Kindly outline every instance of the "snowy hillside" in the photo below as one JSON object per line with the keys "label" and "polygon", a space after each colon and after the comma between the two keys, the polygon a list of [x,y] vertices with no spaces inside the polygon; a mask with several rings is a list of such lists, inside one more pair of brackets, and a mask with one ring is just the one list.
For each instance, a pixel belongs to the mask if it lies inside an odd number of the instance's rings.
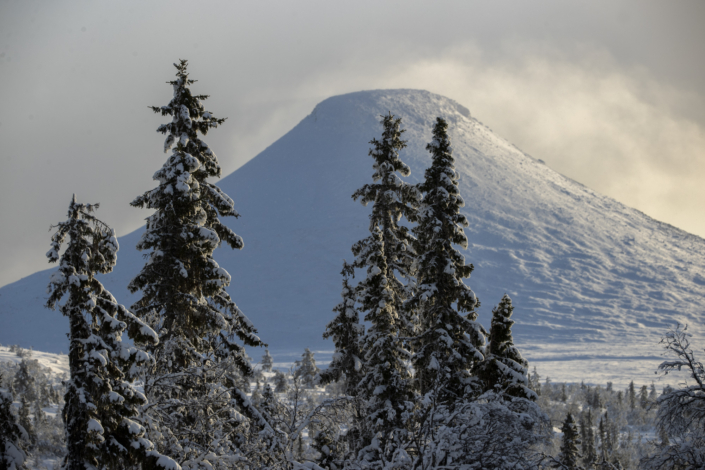
{"label": "snowy hillside", "polygon": [[[524,355],[544,374],[558,380],[580,380],[591,375],[600,383],[618,377],[653,377],[653,370],[660,360],[659,337],[674,322],[686,323],[701,343],[705,329],[705,240],[650,218],[561,175],[521,151],[470,116],[468,110],[449,99],[425,91],[407,90],[380,90],[337,96],[323,101],[292,130],[219,184],[234,200],[241,219],[226,222],[245,240],[245,248],[238,253],[222,247],[214,254],[219,263],[229,271],[234,281],[228,291],[255,325],[278,363],[294,360],[309,346],[323,362],[332,345],[320,337],[339,299],[342,258],[351,260],[350,245],[366,235],[368,209],[350,199],[354,190],[371,180],[372,166],[368,142],[382,132],[378,116],[389,111],[402,118],[408,146],[400,156],[412,168],[410,182],[418,182],[431,159],[425,149],[436,115],[448,120],[466,213],[470,222],[467,258],[477,268],[468,282],[482,302],[479,320],[488,325],[492,308],[506,291],[515,304],[515,337]],[[68,322],[57,313],[42,308],[49,272],[40,272],[0,289],[0,342],[52,352],[66,351]],[[123,303],[130,305],[136,298],[128,294],[125,286],[145,262],[135,247],[139,231],[120,238],[119,260],[115,272],[102,278],[105,285]],[[154,153],[159,152],[162,140],[155,134]],[[262,352],[250,352],[257,361]]]}

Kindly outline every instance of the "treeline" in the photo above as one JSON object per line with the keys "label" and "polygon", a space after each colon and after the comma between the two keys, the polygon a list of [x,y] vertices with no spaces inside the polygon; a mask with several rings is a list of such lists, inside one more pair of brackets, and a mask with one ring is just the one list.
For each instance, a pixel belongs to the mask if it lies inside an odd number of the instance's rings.
{"label": "treeline", "polygon": [[[474,270],[458,249],[468,247],[465,218],[446,120],[437,117],[428,149],[433,160],[419,186],[404,182],[411,170],[400,158],[405,145],[401,120],[390,113],[382,117],[382,135],[370,141],[373,177],[351,196],[365,205],[371,204],[369,235],[352,246],[353,262],[342,264],[342,300],[322,335],[333,340],[336,350],[329,368],[318,372],[309,350],[290,378],[279,376],[250,393],[250,381],[256,373],[244,347],[265,346],[254,326],[225,291],[232,278],[212,257],[222,243],[241,250],[245,242],[219,219],[239,216],[230,197],[207,179],[221,176],[218,159],[201,137],[225,122],[205,109],[202,103],[208,96],[191,94],[186,60],[178,62],[172,101],[152,110],[172,120],[157,129],[166,136],[163,151],[172,153],[154,176],[159,185],[134,199],[132,206],[153,210],[137,248],[145,252],[146,264],[127,288],[142,295],[129,309],[117,302],[96,277],[111,271],[117,262],[118,241],[113,230],[94,215],[98,206],[71,200],[67,220],[56,225],[47,259],[60,265],[49,280],[47,308],[57,309],[69,319],[69,366],[62,415],[65,427],[66,453],[62,468],[260,469],[525,468],[619,468],[626,463],[609,415],[601,413],[606,396],[592,390],[588,411],[567,408],[560,449],[551,449],[552,421],[541,408],[538,381],[529,380],[528,365],[512,341],[512,301],[506,294],[493,310],[489,330],[477,322],[478,296],[463,282]],[[3,391],[4,466],[18,468],[24,464],[26,427],[10,412],[11,395]],[[694,408],[672,406],[672,412],[686,413],[689,425],[678,427],[659,417],[660,430],[692,439],[691,427],[703,422],[690,417]],[[305,389],[316,384],[332,386],[338,392],[317,401],[306,397]],[[671,453],[671,461],[681,469],[684,453],[663,439],[658,455]],[[131,346],[121,341],[124,333],[132,340]],[[599,414],[598,440],[593,429]],[[575,429],[578,410],[582,425]]]}
{"label": "treeline", "polygon": [[[609,383],[602,385],[557,383],[539,376],[535,368],[529,376],[529,387],[539,395],[536,402],[549,419],[554,432],[553,436],[530,450],[542,468],[551,468],[553,456],[560,456],[564,444],[566,419],[569,412],[573,418],[573,444],[575,468],[601,468],[603,460],[618,468],[628,470],[644,468],[649,457],[662,456],[660,450],[671,449],[675,442],[697,442],[678,433],[668,432],[659,422],[659,401],[677,391],[667,385],[657,390],[655,385],[631,385],[619,391]],[[343,408],[331,406],[318,406],[345,397],[345,382],[339,381],[323,386],[315,379],[321,372],[311,351],[306,350],[291,369],[274,369],[272,357],[266,349],[262,361],[256,365],[252,377],[242,377],[237,387],[247,391],[254,406],[267,412],[275,428],[286,434],[287,447],[296,461],[326,462],[322,455],[337,455],[347,443],[330,439],[331,431],[345,421]],[[39,365],[31,356],[31,352],[15,346],[10,349],[22,359],[19,364],[0,362],[1,384],[15,399],[14,419],[28,431],[21,445],[30,457],[26,463],[32,468],[55,468],[49,462],[60,462],[66,454],[64,424],[60,410],[64,405],[61,381],[65,377]],[[652,465],[645,468],[669,468]]]}

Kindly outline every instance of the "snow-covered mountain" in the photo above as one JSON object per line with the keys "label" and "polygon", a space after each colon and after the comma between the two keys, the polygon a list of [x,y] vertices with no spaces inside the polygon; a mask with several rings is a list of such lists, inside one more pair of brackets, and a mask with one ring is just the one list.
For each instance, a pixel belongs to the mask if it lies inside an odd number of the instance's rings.
{"label": "snow-covered mountain", "polygon": [[[372,158],[368,156],[369,141],[381,134],[380,115],[389,111],[402,118],[408,146],[400,156],[413,169],[408,181],[418,183],[431,160],[426,147],[436,115],[447,119],[469,221],[467,259],[476,266],[468,282],[481,300],[480,320],[489,325],[490,311],[506,291],[515,304],[515,337],[525,355],[553,378],[579,380],[589,369],[604,379],[632,373],[645,364],[650,371],[659,358],[658,339],[664,330],[676,322],[685,323],[703,341],[705,301],[705,240],[642,214],[559,174],[500,137],[471,116],[466,108],[447,98],[419,90],[376,90],[337,96],[324,101],[286,135],[218,184],[235,200],[241,219],[227,222],[246,242],[242,252],[223,247],[215,252],[216,260],[232,274],[231,295],[254,323],[278,362],[300,355],[305,346],[320,352],[332,350],[332,344],[320,337],[340,296],[342,258],[351,259],[350,246],[368,233],[368,210],[349,197],[357,188],[372,180]],[[67,351],[68,322],[58,313],[42,308],[50,271],[42,271],[0,289],[0,342],[52,352]],[[141,229],[121,238],[118,267],[102,281],[120,301],[129,306],[135,299],[125,287],[145,261],[135,248]],[[155,153],[162,143],[155,139]],[[261,352],[251,352],[257,360]]]}

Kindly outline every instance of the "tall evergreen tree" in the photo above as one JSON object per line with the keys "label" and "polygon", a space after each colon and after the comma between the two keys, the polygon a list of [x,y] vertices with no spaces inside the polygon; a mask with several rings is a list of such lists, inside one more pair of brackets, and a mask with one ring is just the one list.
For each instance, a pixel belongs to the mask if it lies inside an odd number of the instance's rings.
{"label": "tall evergreen tree", "polygon": [[655,385],[652,381],[652,383],[649,389],[649,393],[648,398],[649,402],[653,403],[655,404],[658,398],[658,396]]}
{"label": "tall evergreen tree", "polygon": [[315,363],[314,354],[309,348],[305,348],[301,361],[297,361],[297,366],[295,376],[300,379],[302,384],[307,388],[311,388],[314,386],[315,378],[319,370]]}
{"label": "tall evergreen tree", "polygon": [[30,417],[30,404],[26,397],[27,396],[22,396],[20,402],[21,406],[19,412],[19,424],[23,427],[27,434],[28,438],[28,442],[30,445],[30,450],[36,446],[37,438],[36,432],[34,426]]}
{"label": "tall evergreen tree", "polygon": [[[116,469],[140,463],[151,467],[173,468],[174,462],[154,452],[152,443],[143,437],[145,431],[134,419],[138,416],[139,408],[146,403],[144,396],[135,389],[132,383],[151,358],[139,346],[158,342],[156,333],[115,300],[96,278],[95,274],[111,272],[116,262],[118,245],[114,231],[91,214],[98,206],[77,203],[75,194],[69,206],[68,220],[57,225],[57,230],[52,237],[52,246],[47,255],[50,262],[59,261],[59,267],[49,280],[47,308],[57,308],[69,319],[69,356],[70,378],[67,384],[63,413],[66,424],[67,442],[67,454],[63,468],[67,470],[82,470],[94,467]],[[120,340],[126,329],[135,346],[126,345]],[[64,253],[58,257],[65,238],[69,238]]]}
{"label": "tall evergreen tree", "polygon": [[14,396],[7,390],[2,388],[2,375],[0,372],[0,470],[20,470],[25,468],[24,463],[27,457],[25,452],[23,443],[26,439],[26,432],[19,424],[16,417],[11,410]]}
{"label": "tall evergreen tree", "polygon": [[406,227],[399,225],[400,217],[413,218],[420,196],[416,188],[402,181],[397,174],[408,177],[410,169],[399,157],[399,152],[406,145],[402,138],[401,120],[390,113],[382,118],[383,132],[381,140],[374,139],[370,142],[373,147],[369,153],[374,159],[374,183],[365,185],[352,195],[364,204],[373,203],[370,219],[370,236],[356,243],[352,249],[355,256],[354,267],[366,270],[366,277],[356,287],[357,301],[370,326],[362,340],[364,376],[359,383],[358,396],[367,401],[367,425],[364,430],[370,434],[363,438],[363,444],[370,444],[363,459],[384,463],[398,457],[398,450],[405,435],[413,407],[413,391],[407,363],[408,359],[403,338],[414,331],[410,316],[402,304],[410,295],[403,281],[412,278],[413,237]]}
{"label": "tall evergreen tree", "polygon": [[601,417],[598,426],[598,435],[600,443],[600,453],[602,462],[607,461],[608,456],[607,447],[607,434],[608,430],[604,422],[604,418]]}
{"label": "tall evergreen tree", "polygon": [[[157,131],[166,135],[164,151],[172,151],[165,164],[153,175],[160,185],[135,199],[132,206],[154,210],[136,248],[148,252],[148,261],[129,285],[130,292],[141,291],[142,297],[131,307],[158,332],[160,343],[152,349],[157,364],[149,373],[146,388],[151,405],[148,415],[151,432],[160,449],[183,462],[195,462],[207,455],[213,455],[211,462],[232,451],[226,438],[238,424],[232,420],[231,398],[241,401],[243,394],[234,388],[232,395],[221,385],[232,364],[245,376],[252,375],[252,367],[243,346],[263,346],[253,325],[235,304],[225,289],[231,283],[231,277],[213,258],[214,251],[223,241],[233,249],[242,249],[243,240],[220,221],[219,217],[239,217],[232,199],[207,179],[221,176],[221,170],[217,157],[201,137],[224,122],[205,109],[202,103],[208,96],[192,94],[190,87],[195,81],[188,77],[187,61],[181,60],[176,66],[176,79],[170,82],[173,88],[173,99],[165,106],[152,108],[155,113],[172,117],[171,122],[159,126]],[[235,387],[236,380],[228,380],[228,387]]]}
{"label": "tall evergreen tree", "polygon": [[585,422],[583,444],[583,462],[588,469],[593,467],[597,461],[597,454],[595,446],[595,438],[590,411],[588,409],[588,416]]}
{"label": "tall evergreen tree", "polygon": [[46,414],[43,409],[40,403],[39,402],[35,402],[33,407],[34,421],[37,426],[39,426],[43,424],[46,420]]}
{"label": "tall evergreen tree", "polygon": [[611,456],[615,448],[615,431],[614,426],[611,422],[607,413],[604,413],[604,425],[603,423],[604,430],[604,440],[602,444],[605,452],[607,456]]}
{"label": "tall evergreen tree", "polygon": [[262,363],[262,370],[263,370],[267,372],[271,372],[273,365],[273,359],[268,349],[265,349],[265,352],[262,358],[261,365]]}
{"label": "tall evergreen tree", "polygon": [[635,386],[633,381],[631,381],[628,387],[627,394],[630,409],[634,410],[636,406],[636,395]]}
{"label": "tall evergreen tree", "polygon": [[648,392],[647,386],[643,385],[640,389],[639,396],[639,403],[641,408],[643,409],[647,409],[649,405]]}
{"label": "tall evergreen tree", "polygon": [[470,224],[459,209],[465,205],[458,189],[458,176],[454,168],[454,162],[446,121],[438,117],[433,130],[433,140],[426,147],[432,155],[432,165],[426,170],[424,182],[418,187],[423,196],[416,220],[418,224],[413,230],[417,239],[415,244],[417,255],[415,270],[417,274],[416,293],[407,304],[417,312],[419,319],[418,334],[413,343],[415,351],[413,358],[417,388],[423,396],[432,389],[438,390],[440,402],[452,402],[470,392],[470,371],[475,364],[483,359],[481,351],[485,337],[484,329],[476,322],[477,314],[475,310],[479,303],[474,293],[463,281],[473,270],[473,264],[466,264],[464,257],[454,245],[467,249],[468,241],[463,229]]}
{"label": "tall evergreen tree", "polygon": [[343,286],[341,294],[342,300],[333,310],[337,315],[328,325],[322,337],[326,338],[332,338],[335,346],[335,353],[330,364],[326,370],[322,371],[320,375],[323,384],[345,379],[345,393],[350,396],[356,396],[358,384],[362,376],[362,356],[360,339],[364,332],[364,328],[359,321],[359,315],[355,305],[355,289],[349,285],[349,277],[354,273],[351,265],[344,263],[343,272]]}
{"label": "tall evergreen tree", "polygon": [[[534,366],[533,372],[529,376],[529,385],[532,390],[540,397],[542,393],[540,380],[540,376],[537,371],[536,366]],[[581,384],[581,389],[584,389],[585,387],[584,383]]]}
{"label": "tall evergreen tree", "polygon": [[275,421],[275,416],[279,414],[278,408],[279,406],[278,400],[274,392],[269,384],[265,384],[264,390],[262,394],[262,398],[260,402],[260,409],[263,415],[267,421],[272,425]]}
{"label": "tall evergreen tree", "polygon": [[513,343],[511,328],[514,323],[510,318],[513,312],[513,306],[510,297],[505,294],[497,307],[493,308],[493,314],[485,361],[479,364],[477,374],[481,381],[485,390],[499,390],[508,396],[521,397],[531,399],[537,399],[536,393],[529,388],[528,374],[528,363],[521,355]]}
{"label": "tall evergreen tree", "polygon": [[562,433],[563,433],[561,442],[560,453],[558,460],[562,464],[564,469],[569,470],[578,470],[583,468],[579,466],[580,455],[578,447],[581,443],[575,421],[571,413],[568,413],[561,429]]}
{"label": "tall evergreen tree", "polygon": [[289,386],[287,378],[285,374],[281,371],[277,370],[273,379],[275,386],[275,393],[283,393],[288,391]]}
{"label": "tall evergreen tree", "polygon": [[27,359],[23,358],[19,364],[19,368],[15,374],[13,381],[13,388],[16,393],[27,398],[30,402],[34,402],[37,398],[36,381],[29,369],[29,365]]}

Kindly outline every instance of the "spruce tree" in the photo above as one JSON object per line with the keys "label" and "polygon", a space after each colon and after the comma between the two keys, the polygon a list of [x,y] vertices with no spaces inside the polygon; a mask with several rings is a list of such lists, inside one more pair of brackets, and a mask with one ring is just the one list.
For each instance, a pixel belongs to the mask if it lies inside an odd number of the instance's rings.
{"label": "spruce tree", "polygon": [[635,386],[633,381],[631,381],[628,388],[627,393],[630,409],[634,410],[636,406],[636,395]]}
{"label": "spruce tree", "polygon": [[30,404],[26,396],[22,396],[20,402],[21,406],[19,412],[19,423],[24,429],[28,437],[27,441],[31,450],[36,446],[37,440],[37,436],[35,431],[34,426],[30,417]]}
{"label": "spruce tree", "polygon": [[493,313],[489,338],[489,342],[486,348],[486,358],[478,367],[477,374],[483,385],[484,390],[497,390],[509,396],[536,399],[537,395],[529,387],[529,382],[527,377],[528,369],[528,363],[521,355],[513,343],[511,328],[514,323],[510,318],[513,312],[513,306],[510,297],[506,293],[497,307],[493,308]]}
{"label": "spruce tree", "polygon": [[24,463],[27,457],[24,448],[23,442],[26,438],[26,432],[22,429],[17,421],[17,417],[12,413],[13,395],[7,390],[2,388],[2,376],[0,373],[0,470],[20,470],[25,468]]}
{"label": "spruce tree", "polygon": [[607,442],[607,428],[605,427],[604,418],[601,417],[598,426],[598,434],[600,445],[601,462],[607,461],[608,454],[606,440]]}
{"label": "spruce tree", "polygon": [[604,415],[604,425],[603,423],[604,431],[604,439],[603,444],[604,450],[607,456],[612,455],[615,447],[614,431],[614,427],[609,418],[609,416],[606,412]]}
{"label": "spruce tree", "polygon": [[354,268],[365,269],[366,277],[356,286],[356,300],[370,325],[361,342],[364,353],[363,364],[364,375],[359,384],[358,396],[367,402],[364,445],[370,444],[362,458],[380,462],[388,462],[396,457],[396,451],[404,437],[414,405],[411,378],[407,365],[408,355],[402,338],[415,331],[411,319],[403,304],[409,296],[408,288],[402,281],[412,278],[413,238],[407,227],[399,225],[400,217],[413,218],[420,196],[416,188],[402,181],[397,174],[408,177],[410,169],[397,155],[406,145],[402,138],[401,120],[390,113],[382,118],[383,132],[381,140],[374,139],[370,142],[373,147],[369,153],[374,159],[374,183],[365,185],[352,195],[364,204],[373,203],[370,219],[370,236],[356,243],[352,249],[355,256]]}
{"label": "spruce tree", "polygon": [[476,321],[477,315],[475,310],[479,303],[474,293],[462,280],[470,276],[473,269],[473,264],[466,264],[464,257],[454,245],[467,249],[468,241],[463,229],[470,224],[459,209],[465,205],[458,189],[458,176],[454,168],[454,162],[446,121],[438,117],[433,130],[433,139],[426,147],[432,156],[432,165],[425,171],[425,180],[418,188],[423,195],[416,219],[418,225],[412,230],[416,237],[416,294],[407,304],[417,312],[419,319],[418,333],[413,342],[415,352],[413,359],[417,388],[423,396],[432,389],[436,390],[440,403],[451,402],[470,393],[470,369],[484,358],[480,350],[484,343],[485,331]]}
{"label": "spruce tree", "polygon": [[288,382],[286,375],[282,372],[277,370],[274,377],[273,381],[275,385],[275,393],[282,393],[287,392],[289,387]]}
{"label": "spruce tree", "polygon": [[639,397],[639,403],[641,408],[643,409],[647,409],[649,405],[648,394],[648,389],[646,385],[644,385],[640,388]]}
{"label": "spruce tree", "polygon": [[355,289],[349,285],[349,278],[353,273],[353,267],[344,262],[343,272],[343,286],[341,294],[342,301],[332,310],[338,314],[328,325],[322,337],[326,338],[332,338],[335,346],[335,352],[328,368],[320,373],[322,384],[330,383],[345,378],[345,393],[349,396],[356,396],[358,384],[362,376],[362,356],[360,339],[364,332],[364,328],[359,321],[359,315],[355,305]]}
{"label": "spruce tree", "polygon": [[268,423],[274,425],[277,417],[279,413],[279,405],[278,400],[274,392],[269,384],[266,384],[263,391],[262,396],[260,403],[260,409]]}
{"label": "spruce tree", "polygon": [[[157,342],[156,333],[115,300],[95,276],[112,271],[117,259],[118,244],[114,231],[92,214],[99,205],[79,204],[74,196],[69,206],[68,220],[57,224],[48,256],[50,262],[59,261],[59,268],[51,275],[47,307],[53,309],[58,306],[61,313],[69,319],[69,356],[70,378],[67,384],[63,414],[66,423],[67,453],[63,468],[67,470],[82,470],[95,467],[115,469],[137,464],[167,468],[175,463],[153,451],[153,444],[143,437],[145,429],[134,420],[138,416],[140,407],[146,404],[145,397],[134,388],[133,382],[151,359],[140,346]],[[125,330],[136,346],[129,346],[121,341]],[[67,244],[64,253],[58,257],[63,243]]]}
{"label": "spruce tree", "polygon": [[261,365],[262,363],[262,370],[263,370],[267,372],[271,372],[273,365],[273,359],[268,349],[265,349],[265,352],[262,358]]}
{"label": "spruce tree", "polygon": [[566,470],[575,470],[582,469],[579,464],[580,456],[578,447],[581,443],[578,433],[577,426],[571,413],[568,413],[563,423],[561,430],[563,434],[561,442],[560,453],[558,460],[563,465]]}
{"label": "spruce tree", "polygon": [[591,468],[597,461],[597,454],[595,446],[595,437],[593,427],[590,423],[592,419],[588,419],[588,423],[585,429],[584,435],[583,452],[583,462],[587,468]]}
{"label": "spruce tree", "polygon": [[43,424],[46,420],[46,415],[40,403],[35,401],[33,409],[34,419],[34,423],[36,424],[36,428]]}
{"label": "spruce tree", "polygon": [[[592,433],[592,418],[591,411],[588,407],[587,412],[581,413],[580,420],[581,446],[581,453],[583,457],[584,462],[590,452],[591,446],[590,441]],[[594,451],[594,436],[592,439],[593,447],[593,453]]]}
{"label": "spruce tree", "polygon": [[201,104],[208,96],[192,94],[190,87],[195,81],[189,78],[186,60],[181,60],[176,66],[176,79],[170,82],[174,96],[166,106],[152,107],[154,112],[171,118],[171,122],[159,126],[157,131],[167,135],[163,151],[171,153],[162,168],[153,175],[159,186],[134,199],[131,205],[153,210],[137,248],[147,252],[147,263],[129,285],[130,292],[141,292],[141,298],[131,307],[158,332],[160,343],[152,349],[157,364],[147,376],[146,390],[152,406],[148,413],[151,432],[160,449],[183,462],[195,462],[208,454],[212,463],[237,450],[230,447],[228,437],[238,423],[229,418],[234,414],[231,397],[241,402],[244,396],[237,386],[229,368],[233,366],[244,376],[250,376],[253,370],[243,346],[264,346],[253,325],[233,301],[225,289],[231,283],[231,277],[213,258],[214,251],[223,241],[234,250],[243,248],[243,240],[220,221],[220,217],[239,217],[232,199],[208,179],[222,176],[217,157],[201,137],[224,122],[225,118],[216,118]]}
{"label": "spruce tree", "polygon": [[[540,376],[537,371],[536,367],[535,365],[533,371],[529,377],[529,384],[531,389],[540,397],[542,393],[540,380]],[[581,386],[584,390],[585,386],[583,382]]]}
{"label": "spruce tree", "polygon": [[37,400],[38,396],[36,388],[36,381],[29,369],[29,365],[27,359],[23,358],[19,364],[19,368],[15,374],[13,381],[13,389],[17,394],[27,398],[31,403]]}
{"label": "spruce tree", "polygon": [[297,366],[295,374],[295,377],[300,379],[302,384],[307,388],[312,388],[319,370],[315,363],[314,354],[309,348],[305,348],[301,361],[297,361]]}

